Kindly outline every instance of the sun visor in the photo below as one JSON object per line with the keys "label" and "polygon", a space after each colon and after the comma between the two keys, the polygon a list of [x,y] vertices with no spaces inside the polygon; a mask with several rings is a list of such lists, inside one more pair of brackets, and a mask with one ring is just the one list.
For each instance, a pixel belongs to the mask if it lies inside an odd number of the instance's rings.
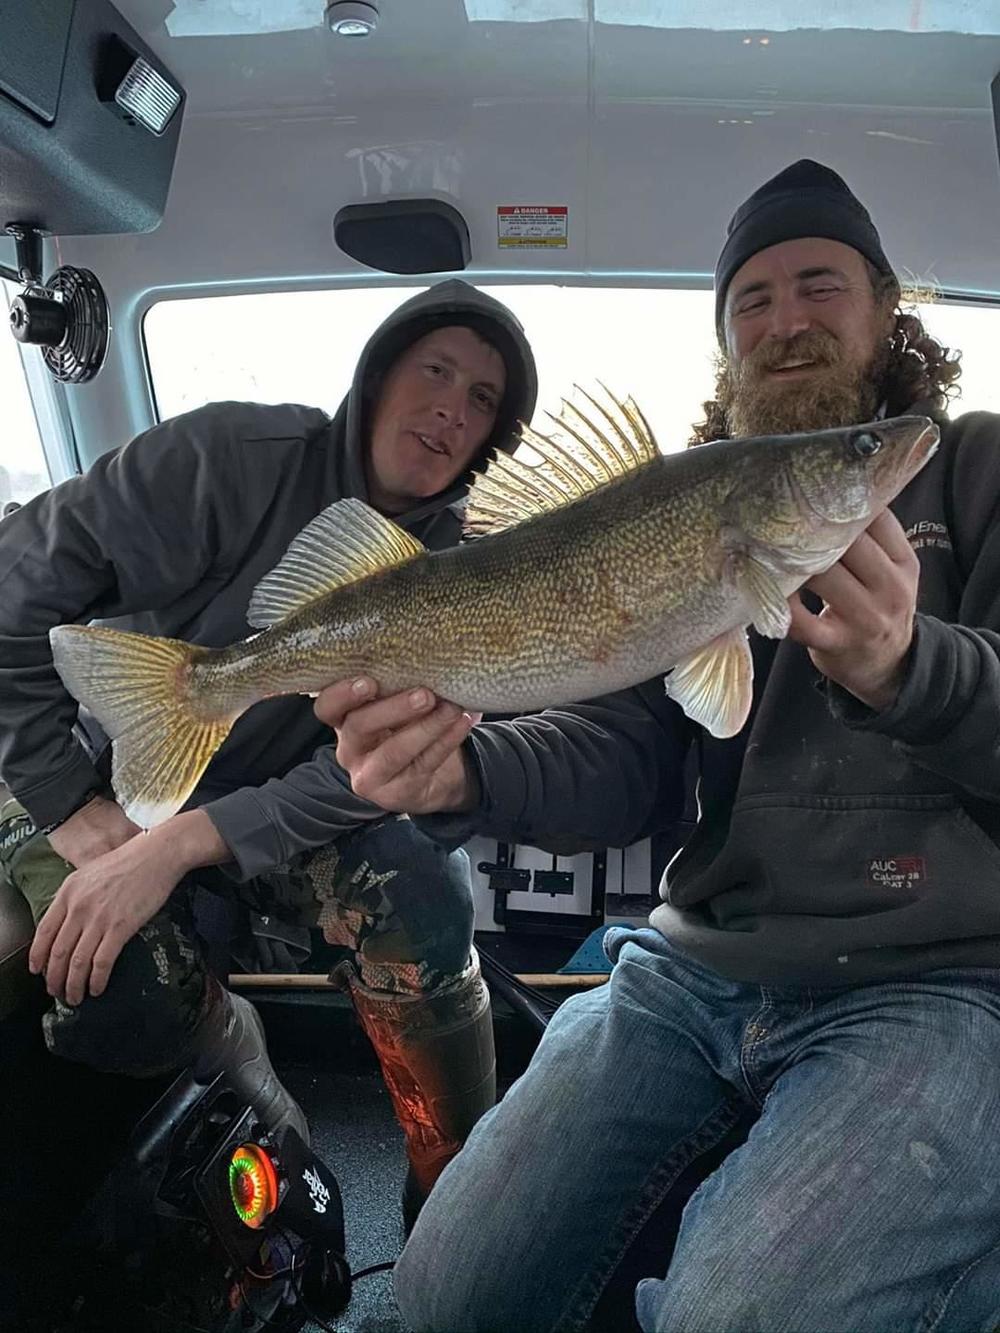
{"label": "sun visor", "polygon": [[145,232],[156,228],[163,216],[184,109],[184,93],[178,81],[107,0],[32,0],[28,3],[0,4],[0,230],[8,223],[27,224],[56,235]]}
{"label": "sun visor", "polygon": [[345,206],[336,213],[333,226],[335,243],[348,255],[371,268],[395,274],[421,274],[461,271],[468,266],[471,252],[468,227],[462,214],[449,204],[434,199],[407,199]]}

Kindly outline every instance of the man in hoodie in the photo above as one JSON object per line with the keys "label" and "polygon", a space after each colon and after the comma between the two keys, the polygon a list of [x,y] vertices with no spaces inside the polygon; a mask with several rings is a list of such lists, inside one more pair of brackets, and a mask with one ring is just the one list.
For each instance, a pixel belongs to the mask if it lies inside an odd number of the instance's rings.
{"label": "man in hoodie", "polygon": [[1000,417],[978,411],[949,422],[942,411],[958,366],[911,315],[898,312],[900,289],[867,211],[832,170],[805,160],[765,183],[735,214],[716,270],[717,324],[724,365],[701,439],[816,429],[910,411],[933,414],[943,431],[938,454],[832,568],[791,601],[792,630],[780,643],[751,635],[755,664],[754,710],[739,737],[717,741],[688,722],[657,681],[584,705],[473,729],[452,705],[390,697],[351,711],[351,691],[333,685],[316,707],[340,732],[338,757],[368,799],[427,818],[420,825],[459,842],[469,829],[542,846],[626,845],[682,812],[684,759],[693,747],[699,768],[698,828],[669,867],[650,929],[612,931],[605,945],[615,964],[608,984],[559,1008],[526,1075],[482,1122],[441,1180],[396,1268],[397,1297],[408,1328],[541,1330],[582,1328],[627,1246],[685,1168],[738,1128],[747,1138],[698,1189],[684,1211],[676,1245],[635,1293],[643,1330],[962,1329],[996,1326],[1000,1200],[994,1163],[1000,1122]]}
{"label": "man in hoodie", "polygon": [[107,742],[88,718],[84,738],[74,728],[78,711],[52,667],[46,634],[54,624],[92,620],[217,647],[249,636],[245,612],[253,589],[317,512],[345,497],[363,499],[436,550],[459,542],[457,506],[472,474],[497,450],[512,448],[516,421],[531,418],[537,388],[533,357],[512,312],[461,281],[446,281],[404,303],[376,331],[361,354],[350,391],[333,419],[307,407],[215,403],[158,425],[0,524],[0,772],[14,797],[0,813],[0,869],[25,896],[39,923],[31,956],[56,1003],[43,1021],[50,1050],[102,1068],[146,1075],[190,1064],[205,1082],[224,1070],[272,1127],[293,1124],[306,1135],[302,1114],[274,1075],[253,1006],[221,988],[192,946],[190,895],[172,892],[187,874],[219,865],[252,913],[259,935],[280,949],[297,924],[318,924],[343,957],[335,971],[374,1044],[407,1142],[410,1169],[405,1207],[411,1215],[478,1116],[496,1100],[489,1000],[472,946],[472,904],[466,857],[442,850],[412,825],[354,796],[307,698],[265,701],[243,717],[209,767],[188,809],[141,837],[115,801],[107,781]]}

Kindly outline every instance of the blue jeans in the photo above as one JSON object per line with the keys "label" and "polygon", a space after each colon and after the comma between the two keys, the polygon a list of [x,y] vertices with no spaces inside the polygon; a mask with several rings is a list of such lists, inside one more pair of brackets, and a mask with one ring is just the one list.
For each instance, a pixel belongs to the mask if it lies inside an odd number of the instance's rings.
{"label": "blue jeans", "polygon": [[635,1309],[643,1331],[796,1333],[991,1330],[1000,1323],[1000,970],[961,969],[838,991],[775,989],[730,982],[678,953],[656,930],[613,931],[607,947],[616,964],[608,985],[567,1001],[552,1021],[527,1072],[482,1121],[438,1182],[396,1267],[396,1289],[402,1315],[412,1329],[516,1331],[581,1329],[623,1253],[686,1165],[713,1147],[748,1112],[757,1118],[748,1138],[694,1194],[684,1213],[673,1256],[664,1255],[659,1276],[638,1283]]}

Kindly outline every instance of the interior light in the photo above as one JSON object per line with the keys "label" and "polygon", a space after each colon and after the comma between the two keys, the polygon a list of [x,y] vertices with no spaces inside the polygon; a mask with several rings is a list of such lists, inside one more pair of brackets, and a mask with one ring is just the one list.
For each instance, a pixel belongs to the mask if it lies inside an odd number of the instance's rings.
{"label": "interior light", "polygon": [[331,0],[326,9],[326,19],[329,30],[339,36],[356,38],[368,36],[376,30],[379,16],[377,6],[367,0]]}

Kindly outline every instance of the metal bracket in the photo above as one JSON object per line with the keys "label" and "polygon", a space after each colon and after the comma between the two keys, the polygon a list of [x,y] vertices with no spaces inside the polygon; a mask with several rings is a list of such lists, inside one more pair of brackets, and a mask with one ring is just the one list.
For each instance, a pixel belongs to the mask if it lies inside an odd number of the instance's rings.
{"label": "metal bracket", "polygon": [[590,909],[588,913],[559,913],[510,908],[507,901],[509,893],[530,891],[533,879],[535,892],[548,893],[552,898],[557,894],[572,894],[574,890],[574,872],[551,870],[529,870],[516,868],[512,865],[516,848],[513,844],[497,842],[497,863],[478,862],[478,870],[489,877],[488,888],[495,893],[493,922],[509,931],[585,938],[594,929],[604,924],[607,869],[607,854],[603,850],[593,853]]}
{"label": "metal bracket", "polygon": [[570,871],[546,870],[536,869],[533,876],[533,890],[537,893],[547,893],[553,898],[557,895],[572,895],[574,891],[574,873]]}
{"label": "metal bracket", "polygon": [[510,892],[519,891],[528,891],[530,887],[530,871],[512,867],[512,853],[509,845],[505,843],[497,843],[497,863],[482,862],[478,863],[478,871],[489,876],[488,888],[495,894],[493,914],[494,923],[504,925],[507,918],[507,897]]}

